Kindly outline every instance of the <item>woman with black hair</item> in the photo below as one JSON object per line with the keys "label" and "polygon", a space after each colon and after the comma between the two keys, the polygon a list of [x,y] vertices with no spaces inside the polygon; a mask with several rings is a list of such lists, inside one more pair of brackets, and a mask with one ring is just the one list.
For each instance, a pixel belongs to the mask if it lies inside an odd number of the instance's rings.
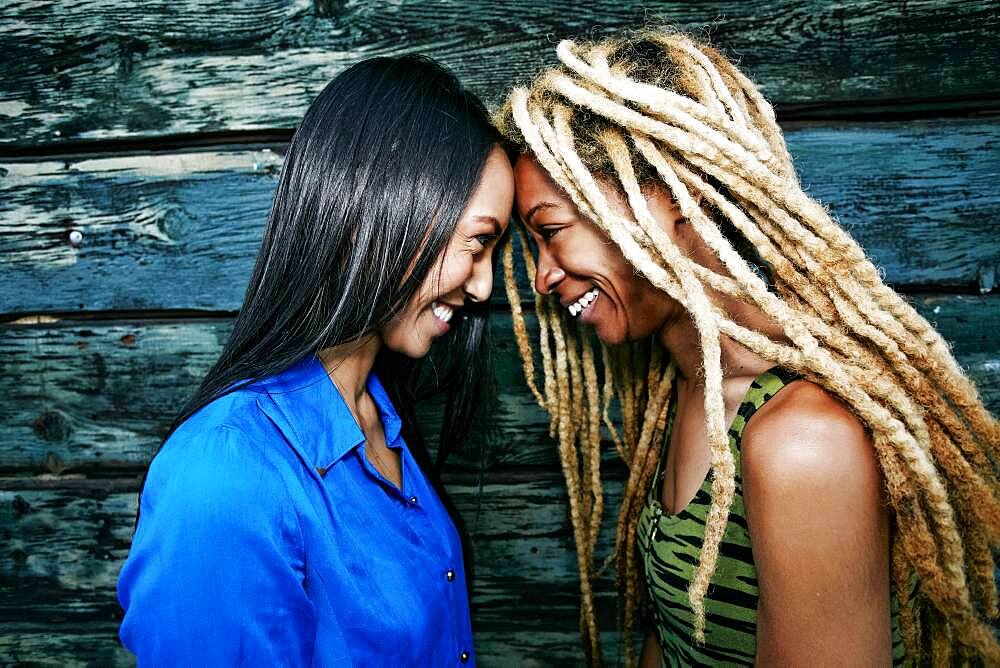
{"label": "woman with black hair", "polygon": [[[338,75],[311,105],[289,145],[253,275],[228,343],[190,402],[183,408],[146,474],[132,549],[119,577],[118,594],[125,613],[119,637],[142,663],[162,665],[384,665],[474,664],[462,525],[438,478],[437,467],[463,440],[484,394],[487,302],[492,288],[492,251],[507,225],[513,197],[511,165],[481,103],[440,66],[420,57],[367,59]],[[435,354],[434,390],[450,392],[436,462],[432,460],[413,419],[422,359],[438,336],[444,340]]]}

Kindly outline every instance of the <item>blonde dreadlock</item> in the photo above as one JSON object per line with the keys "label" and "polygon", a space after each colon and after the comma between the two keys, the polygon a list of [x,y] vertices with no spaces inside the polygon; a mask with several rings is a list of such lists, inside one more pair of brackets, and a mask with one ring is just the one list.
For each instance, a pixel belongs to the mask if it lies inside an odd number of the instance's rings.
{"label": "blonde dreadlock", "polygon": [[[999,614],[992,556],[1000,541],[999,428],[940,336],[909,304],[885,285],[859,246],[799,184],[773,110],[749,79],[721,54],[683,34],[646,31],[634,38],[577,44],[564,40],[556,50],[562,65],[542,73],[529,89],[516,88],[496,117],[501,130],[513,142],[532,155],[582,212],[608,236],[638,273],[689,311],[699,334],[705,384],[704,401],[712,467],[712,499],[700,561],[689,589],[696,640],[704,642],[704,602],[733,499],[735,470],[724,423],[719,337],[726,335],[763,358],[800,373],[848,403],[871,434],[896,526],[891,553],[891,574],[904,611],[901,626],[909,655],[946,663],[953,652],[999,663],[1000,649],[989,623]],[[674,366],[651,340],[600,350],[604,376],[599,386],[591,342],[548,296],[536,295],[544,387],[535,385],[535,364],[514,276],[512,247],[503,256],[515,333],[529,386],[551,417],[567,484],[581,579],[581,631],[589,662],[601,663],[592,589],[598,573],[593,556],[601,520],[600,427],[602,419],[629,471],[618,519],[613,559],[624,600],[621,609],[627,662],[635,662],[630,632],[642,590],[634,540],[638,519],[664,433]],[[657,225],[646,205],[642,187],[652,183],[665,187],[695,231],[720,260],[726,273],[718,273],[690,260]],[[710,299],[712,289],[757,306],[783,327],[785,343],[737,324]],[[724,220],[751,245],[771,273],[769,286],[719,229]],[[618,186],[632,211],[631,219],[617,214],[598,187],[598,177]],[[536,271],[522,230],[518,231],[530,281]],[[608,409],[616,394],[621,411],[622,431],[611,422]],[[913,576],[921,585],[912,602],[906,585]]]}

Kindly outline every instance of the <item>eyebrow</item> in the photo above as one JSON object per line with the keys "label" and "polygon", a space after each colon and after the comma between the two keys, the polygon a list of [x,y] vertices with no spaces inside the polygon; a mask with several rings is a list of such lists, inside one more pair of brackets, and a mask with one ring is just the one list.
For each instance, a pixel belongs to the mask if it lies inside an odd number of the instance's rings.
{"label": "eyebrow", "polygon": [[499,236],[501,232],[502,227],[500,223],[496,217],[492,216],[478,215],[473,218],[480,222],[484,222],[493,226],[494,230],[494,234]]}
{"label": "eyebrow", "polygon": [[550,202],[540,202],[533,207],[528,211],[524,217],[524,222],[529,223],[531,222],[531,219],[538,211],[543,209],[558,208],[557,204]]}

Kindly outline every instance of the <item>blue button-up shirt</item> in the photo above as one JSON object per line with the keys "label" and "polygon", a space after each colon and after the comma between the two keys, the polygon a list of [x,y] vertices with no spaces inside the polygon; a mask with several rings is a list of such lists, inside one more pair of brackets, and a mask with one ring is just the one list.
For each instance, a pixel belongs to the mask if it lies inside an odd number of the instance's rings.
{"label": "blue button-up shirt", "polygon": [[388,481],[366,460],[363,434],[317,357],[313,356],[267,380],[214,401],[184,422],[171,436],[151,464],[141,501],[140,521],[118,583],[118,597],[125,611],[119,638],[146,665],[394,665],[473,665],[475,661],[460,541],[452,521],[400,436],[400,419],[374,372],[366,385],[381,415],[387,444],[401,454],[402,490]]}

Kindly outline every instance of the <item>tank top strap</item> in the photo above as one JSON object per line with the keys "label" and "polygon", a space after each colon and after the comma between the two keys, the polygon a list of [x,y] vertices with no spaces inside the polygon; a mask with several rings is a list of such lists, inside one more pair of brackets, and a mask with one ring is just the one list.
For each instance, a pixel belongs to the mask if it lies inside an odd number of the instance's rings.
{"label": "tank top strap", "polygon": [[786,385],[801,378],[801,374],[785,369],[779,366],[775,366],[759,375],[751,384],[729,428],[729,435],[738,451],[740,448],[743,431],[751,418],[766,402],[772,398]]}
{"label": "tank top strap", "polygon": [[676,415],[677,395],[677,385],[675,381],[669,395],[669,400],[668,413],[659,454],[657,460],[653,481],[647,493],[647,503],[655,498],[657,491],[662,487],[663,481],[663,465],[673,426]]}

